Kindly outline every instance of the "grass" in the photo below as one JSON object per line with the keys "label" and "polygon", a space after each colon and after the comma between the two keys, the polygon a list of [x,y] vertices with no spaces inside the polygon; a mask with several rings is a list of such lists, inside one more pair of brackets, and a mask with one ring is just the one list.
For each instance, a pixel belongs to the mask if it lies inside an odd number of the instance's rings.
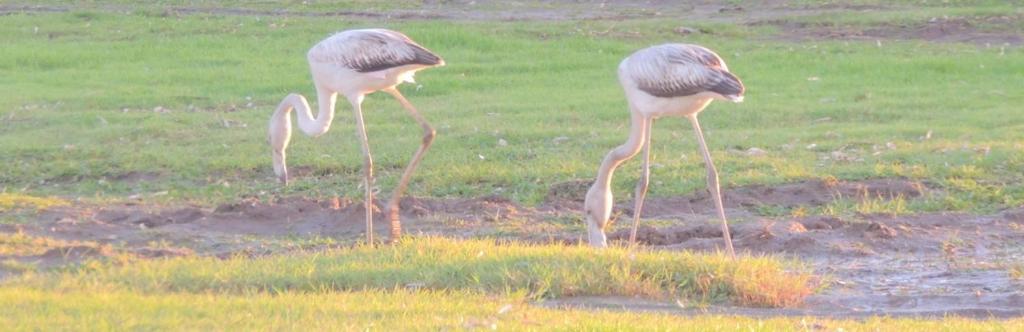
{"label": "grass", "polygon": [[599,295],[644,296],[654,298],[682,298],[700,302],[732,302],[744,305],[781,307],[799,304],[816,287],[814,277],[801,269],[790,271],[775,257],[745,257],[735,262],[722,255],[705,255],[663,252],[629,252],[623,249],[612,249],[596,252],[587,247],[535,246],[516,244],[499,245],[485,240],[457,241],[439,238],[418,238],[390,247],[360,247],[323,252],[254,258],[240,257],[224,260],[213,258],[186,258],[152,261],[91,269],[79,275],[67,276],[48,288],[75,289],[82,285],[103,285],[145,292],[164,291],[208,292],[217,291],[236,293],[293,291],[316,292],[345,290],[413,288],[479,291],[491,294],[529,293],[534,298]]}
{"label": "grass", "polygon": [[40,255],[52,249],[56,249],[76,246],[93,248],[97,251],[105,250],[109,252],[109,248],[104,248],[93,243],[85,243],[73,241],[65,241],[41,237],[34,237],[21,232],[16,233],[8,233],[0,234],[0,256],[25,256]]}
{"label": "grass", "polygon": [[835,216],[848,216],[856,214],[868,215],[871,214],[878,214],[901,215],[909,213],[906,199],[901,194],[895,197],[889,198],[881,196],[872,197],[868,196],[857,199],[837,199],[820,208],[820,214]]}
{"label": "grass", "polygon": [[17,193],[0,193],[0,213],[17,209],[25,209],[40,210],[57,206],[69,205],[67,201],[56,197],[37,197],[29,195]]}
{"label": "grass", "polygon": [[[7,88],[0,92],[0,161],[14,167],[0,175],[0,186],[29,195],[67,195],[93,199],[114,199],[137,195],[156,201],[224,202],[243,196],[280,195],[359,195],[360,157],[346,105],[340,105],[334,130],[319,139],[295,138],[290,155],[292,167],[310,170],[285,189],[273,182],[264,126],[274,105],[290,91],[312,94],[303,51],[334,30],[371,25],[400,29],[445,57],[450,66],[421,73],[418,86],[406,85],[404,90],[440,133],[409,191],[416,196],[459,197],[499,194],[530,205],[540,202],[551,184],[592,177],[602,155],[625,139],[628,117],[614,74],[617,61],[639,47],[670,40],[700,43],[718,49],[750,88],[746,104],[715,103],[702,117],[725,186],[772,184],[811,178],[911,177],[936,183],[950,195],[936,209],[987,211],[1024,203],[1020,124],[1002,119],[1013,118],[1023,97],[1006,89],[1021,84],[1024,56],[1020,48],[988,49],[972,45],[890,42],[879,48],[872,42],[782,43],[765,38],[771,33],[751,26],[729,35],[699,34],[681,38],[671,31],[679,24],[669,20],[517,22],[347,21],[340,23],[329,18],[196,15],[167,16],[95,10],[46,14],[15,14],[2,17],[2,41],[9,46],[0,51],[0,80]],[[652,197],[687,193],[704,187],[703,170],[687,123],[666,118],[656,124]],[[371,146],[376,157],[380,188],[390,190],[419,140],[415,125],[387,95],[372,95],[366,105]],[[624,167],[615,181],[617,192],[628,193],[635,178],[635,162]],[[735,153],[751,147],[768,151],[758,158]],[[891,142],[896,149],[870,150]],[[828,158],[837,150],[849,158]]]}
{"label": "grass", "polygon": [[[876,318],[861,320],[839,320],[808,318],[760,318],[708,315],[690,317],[657,313],[546,309],[529,305],[521,297],[503,298],[463,292],[360,291],[341,293],[306,293],[286,292],[275,294],[262,293],[239,295],[178,293],[143,294],[121,291],[72,290],[61,292],[31,289],[0,288],[0,323],[12,330],[96,329],[137,330],[288,330],[312,328],[319,330],[488,330],[707,330],[792,331],[813,329],[855,331],[904,331],[909,329],[940,331],[1009,331],[1024,322],[1019,319],[1005,321],[964,319],[952,317],[939,320]],[[40,313],[45,313],[48,319],[38,319]]]}
{"label": "grass", "polygon": [[[686,317],[668,313],[618,312],[601,310],[549,309],[532,305],[540,298],[586,294],[631,296],[655,294],[700,302],[719,296],[742,303],[778,305],[777,301],[799,300],[806,293],[809,279],[802,272],[787,272],[774,259],[745,257],[736,263],[719,256],[701,256],[684,253],[638,252],[632,255],[618,248],[597,252],[577,247],[535,246],[477,241],[461,242],[436,238],[409,239],[394,247],[376,249],[360,247],[320,253],[220,260],[193,257],[114,264],[93,262],[81,269],[32,274],[0,284],[0,324],[12,330],[89,329],[200,329],[232,330],[313,328],[332,329],[435,330],[439,329],[626,330],[717,329],[767,331],[817,329],[865,331],[915,329],[964,330],[1004,330],[1021,320],[975,320],[950,317],[939,320],[872,318],[864,320],[838,320],[803,317],[756,318],[712,315]],[[767,299],[769,293],[783,297]]]}

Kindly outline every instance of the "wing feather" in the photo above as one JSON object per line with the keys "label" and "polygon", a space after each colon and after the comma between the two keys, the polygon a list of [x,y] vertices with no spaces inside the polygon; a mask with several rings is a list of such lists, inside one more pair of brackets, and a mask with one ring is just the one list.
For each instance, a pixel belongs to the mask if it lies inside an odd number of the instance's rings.
{"label": "wing feather", "polygon": [[673,44],[666,44],[642,50],[631,56],[627,63],[630,78],[635,82],[640,90],[657,97],[669,98],[693,95],[703,92],[714,92],[724,96],[737,95],[742,95],[745,89],[741,81],[734,75],[730,73],[721,58],[708,49],[695,45]]}
{"label": "wing feather", "polygon": [[368,29],[366,30],[351,30],[338,33],[315,45],[309,52],[309,58],[314,61],[339,64],[359,72],[373,72],[408,65],[418,65],[433,66],[443,64],[443,60],[438,56],[425,48],[419,45],[403,34],[394,31],[381,29]]}

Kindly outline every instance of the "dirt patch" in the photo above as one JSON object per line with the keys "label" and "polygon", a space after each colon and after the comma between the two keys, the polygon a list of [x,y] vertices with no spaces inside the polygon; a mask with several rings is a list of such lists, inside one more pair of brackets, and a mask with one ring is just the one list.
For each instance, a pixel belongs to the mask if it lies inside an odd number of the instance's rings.
{"label": "dirt patch", "polygon": [[137,183],[141,182],[154,181],[159,179],[163,176],[161,174],[154,172],[145,172],[132,171],[128,172],[114,175],[107,177],[114,181],[130,183]]}
{"label": "dirt patch", "polygon": [[47,250],[46,252],[42,254],[28,259],[35,260],[45,266],[54,266],[68,262],[79,262],[89,258],[108,256],[111,254],[111,249],[102,247],[83,245],[73,245],[71,246],[64,246]]}
{"label": "dirt patch", "polygon": [[[792,314],[855,317],[878,314],[939,316],[945,314],[1004,317],[1024,314],[1024,281],[1010,278],[1007,263],[1024,261],[1024,206],[988,216],[947,213],[935,213],[903,216],[881,215],[782,217],[759,217],[753,210],[765,205],[792,207],[828,204],[836,199],[872,199],[913,198],[929,195],[932,189],[920,182],[902,179],[876,179],[860,181],[808,181],[781,185],[728,188],[724,192],[735,247],[739,253],[781,255],[800,259],[833,282],[825,292],[812,296],[804,307],[784,309],[755,309],[713,305],[712,312],[764,315]],[[41,212],[30,223],[0,226],[0,231],[90,245],[57,247],[31,255],[4,257],[22,262],[35,262],[44,268],[77,263],[86,260],[127,256],[141,259],[198,255],[220,257],[255,256],[344,245],[360,241],[365,235],[363,202],[344,198],[248,198],[214,207],[190,206],[162,207],[135,203],[101,206],[59,206]],[[482,237],[542,243],[579,244],[583,230],[579,215],[589,181],[574,181],[553,185],[545,203],[535,207],[525,207],[498,196],[464,199],[405,198],[400,204],[404,230],[411,235],[431,234],[458,237]],[[702,190],[691,195],[648,199],[645,210],[642,221],[638,241],[653,250],[721,251],[723,240],[708,195]],[[376,201],[375,229],[380,239],[386,238],[387,220],[381,212],[383,201]],[[614,244],[628,240],[628,225],[619,225],[608,236]],[[628,216],[632,201],[621,201],[615,208],[621,216]],[[584,300],[582,306],[601,306],[602,300]],[[625,303],[624,308],[643,311],[645,305]],[[673,308],[674,313],[691,314],[696,310]]]}
{"label": "dirt patch", "polygon": [[[248,198],[211,208],[195,206],[163,207],[142,205],[134,202],[104,206],[66,206],[49,209],[39,214],[34,222],[21,228],[33,235],[68,240],[108,243],[127,248],[144,248],[154,241],[167,241],[175,247],[189,248],[197,254],[224,255],[251,249],[260,244],[242,239],[253,236],[269,239],[304,237],[330,237],[353,243],[365,235],[363,202],[344,198],[315,199],[292,197],[287,198],[273,197],[260,199]],[[537,207],[524,207],[498,195],[469,199],[442,199],[404,198],[400,205],[404,228],[410,234],[439,234],[471,237],[498,234],[540,241],[577,242],[580,235],[568,230],[581,226],[576,223],[589,182],[580,180],[553,185],[544,204]],[[747,209],[767,205],[791,207],[822,205],[839,198],[912,198],[927,194],[927,185],[903,179],[876,179],[853,182],[810,181],[776,186],[751,186],[725,189],[724,198],[730,215],[753,216]],[[713,204],[705,191],[690,195],[649,199],[642,217],[674,220],[710,220]],[[707,239],[721,236],[718,226],[683,224],[658,230],[648,227],[641,229],[640,240],[651,245],[674,245],[694,239]],[[838,229],[847,226],[846,221],[810,219],[802,223],[807,230]],[[378,200],[375,204],[375,228],[383,239],[387,227],[385,215],[380,211],[386,202]],[[763,230],[750,225],[734,225],[732,231],[737,238]],[[615,206],[616,214],[631,215],[632,202],[624,201]],[[623,238],[624,231],[610,233],[613,239]],[[166,255],[146,252],[144,256]],[[893,233],[885,229],[880,236]]]}
{"label": "dirt patch", "polygon": [[[637,1],[551,1],[510,3],[505,1],[470,0],[466,1],[425,1],[419,7],[406,9],[399,8],[384,10],[335,10],[329,9],[315,10],[294,6],[289,9],[268,8],[259,6],[244,7],[188,6],[163,6],[141,11],[146,14],[161,17],[172,17],[184,15],[227,15],[273,17],[292,16],[321,17],[344,17],[356,19],[391,20],[511,21],[618,20],[644,18],[669,18],[687,22],[741,23],[837,12],[872,10],[888,10],[885,6],[850,5],[829,3],[817,5],[792,6],[788,1],[767,0],[738,4],[734,1],[689,1],[685,3],[657,0]],[[15,13],[50,13],[80,10],[98,10],[122,13],[139,11],[139,8],[115,5],[84,5],[68,6],[46,5],[0,5],[0,16]]]}
{"label": "dirt patch", "polygon": [[[922,300],[915,296],[901,296],[897,295],[883,299],[868,297],[850,297],[841,302],[822,296],[811,296],[802,308],[763,308],[735,307],[715,305],[705,306],[689,306],[655,301],[638,298],[588,296],[545,300],[537,303],[537,305],[550,308],[569,309],[584,309],[641,312],[653,312],[696,316],[701,315],[737,315],[769,318],[778,316],[863,318],[882,316],[893,317],[908,317],[941,318],[952,316],[987,318],[1012,318],[1024,316],[1024,296],[1010,296],[998,299],[989,299],[952,296],[946,297],[938,296]],[[812,319],[808,319],[810,324],[814,324]]]}
{"label": "dirt patch", "polygon": [[[757,185],[723,189],[723,203],[730,217],[745,219],[758,218],[757,209],[765,207],[774,207],[790,209],[800,207],[814,207],[823,206],[839,200],[851,200],[855,202],[869,200],[911,199],[929,195],[930,191],[928,184],[918,181],[903,179],[870,179],[861,181],[835,181],[813,180],[774,186]],[[669,219],[703,219],[714,212],[713,200],[706,190],[699,190],[694,194],[670,197],[651,197],[646,200],[642,214],[642,218]],[[549,193],[543,207],[546,211],[559,210],[578,212],[582,208],[584,195],[590,185],[566,185],[558,184],[559,194]],[[621,201],[614,206],[612,215],[621,219],[630,217],[633,213],[633,201]]]}
{"label": "dirt patch", "polygon": [[594,181],[587,179],[589,180],[575,180],[557,183],[550,186],[545,198],[545,203],[550,205],[566,203],[565,204],[582,203],[585,199],[586,193]]}
{"label": "dirt patch", "polygon": [[[153,15],[163,17],[200,14],[251,16],[283,16],[340,17],[392,20],[443,20],[504,21],[543,20],[586,20],[664,17],[702,17],[714,13],[742,13],[746,8],[713,1],[681,5],[673,1],[604,1],[597,3],[557,2],[532,4],[526,3],[510,4],[506,2],[476,0],[472,1],[427,1],[416,9],[362,10],[307,10],[299,7],[293,10],[257,8],[200,6],[161,6]],[[78,6],[31,5],[2,5],[0,9],[0,15],[23,12],[36,13],[66,12],[78,9],[86,9],[123,12],[131,12],[139,8],[111,5],[82,7]]]}
{"label": "dirt patch", "polygon": [[[248,198],[210,208],[195,206],[173,207],[159,207],[128,203],[104,206],[66,206],[44,210],[30,223],[8,231],[27,233],[36,236],[72,241],[91,241],[104,244],[111,244],[143,257],[157,257],[191,255],[231,256],[238,253],[247,254],[264,251],[273,252],[277,243],[291,242],[304,238],[332,238],[343,243],[354,243],[365,236],[364,209],[362,202],[344,198],[315,199],[291,197],[264,199]],[[474,236],[492,232],[494,227],[480,227],[523,216],[534,217],[538,210],[524,208],[505,198],[494,196],[472,199],[430,199],[404,198],[400,205],[406,231],[411,234],[440,234]],[[386,238],[387,220],[382,210],[385,202],[377,199],[374,205],[376,230],[379,238]],[[151,248],[152,242],[162,242],[170,247],[159,249]]]}
{"label": "dirt patch", "polygon": [[[881,218],[870,217],[866,220],[849,221],[832,217],[818,217],[766,219],[729,225],[737,250],[758,254],[789,254],[805,258],[840,256],[868,256],[886,252],[928,254],[942,254],[943,243],[950,241],[963,241],[980,242],[1007,229],[1000,227],[991,234],[984,235],[980,232],[993,221],[984,223],[974,220],[974,216],[951,214],[930,214]],[[660,227],[640,226],[636,240],[643,244],[681,249],[718,250],[723,242],[720,225],[708,223]],[[630,229],[624,228],[609,234],[609,240],[623,242],[628,239]]]}
{"label": "dirt patch", "polygon": [[[137,12],[160,17],[173,17],[185,15],[225,15],[275,17],[303,16],[312,17],[341,17],[387,21],[396,20],[507,21],[554,21],[577,20],[585,21],[604,20],[615,21],[642,18],[669,18],[690,24],[717,23],[778,26],[781,32],[779,39],[800,41],[828,39],[849,40],[920,40],[932,42],[962,42],[995,46],[1024,44],[1024,31],[1020,30],[1021,15],[1015,14],[968,17],[937,17],[917,23],[881,23],[858,26],[840,26],[827,22],[800,22],[801,17],[858,12],[899,13],[914,10],[913,6],[897,5],[864,5],[833,3],[795,5],[788,1],[760,1],[738,4],[734,1],[695,1],[682,4],[676,1],[592,1],[521,3],[511,4],[506,2],[475,0],[471,1],[427,1],[417,8],[378,10],[313,10],[301,7],[282,9],[261,7],[161,6],[141,10],[135,7],[112,5],[62,6],[52,5],[0,5],[0,16],[15,13],[50,13],[83,10],[96,10],[121,13]],[[595,31],[590,34],[619,36],[632,38],[643,33],[637,31],[617,32],[612,28],[607,31]],[[682,35],[702,31],[681,25],[673,30]]]}
{"label": "dirt patch", "polygon": [[[821,206],[839,199],[851,199],[858,200],[870,198],[892,199],[898,197],[910,199],[927,194],[928,188],[926,184],[916,181],[900,179],[877,179],[851,182],[840,182],[816,180],[776,186],[767,186],[757,185],[723,190],[723,203],[727,209],[749,209],[765,206],[775,206],[787,208]],[[701,214],[709,214],[713,208],[713,201],[707,190],[700,190],[696,194],[685,196],[647,199],[642,215],[649,218]],[[632,203],[617,206],[626,214],[632,214]]]}
{"label": "dirt patch", "polygon": [[988,17],[956,18],[933,18],[922,22],[901,24],[897,23],[882,23],[860,26],[845,26],[828,23],[816,23],[794,22],[785,19],[753,22],[749,25],[768,25],[777,26],[781,31],[780,38],[799,41],[816,40],[916,40],[932,42],[956,42],[995,46],[1024,44],[1024,32],[1017,27],[1024,17],[1018,16],[990,16]]}
{"label": "dirt patch", "polygon": [[202,211],[196,208],[186,208],[152,213],[143,211],[124,209],[112,209],[102,208],[94,215],[94,220],[99,222],[111,224],[128,224],[142,228],[153,228],[176,223],[188,223],[197,220],[203,216]]}
{"label": "dirt patch", "polygon": [[[833,279],[826,292],[812,296],[802,307],[783,309],[758,309],[717,306],[706,309],[657,308],[690,315],[704,312],[766,316],[775,315],[803,315],[853,317],[882,315],[942,317],[948,315],[979,317],[1024,317],[1024,282],[1010,277],[1009,267],[1016,262],[1024,261],[1024,250],[1019,245],[1024,239],[1024,227],[1020,227],[1023,209],[1015,209],[991,216],[943,213],[896,216],[871,215],[852,220],[829,217],[766,219],[753,222],[735,224],[731,227],[736,251],[757,254],[785,255],[810,263],[819,273]],[[661,227],[641,227],[637,238],[641,243],[668,250],[720,251],[722,247],[721,231],[712,223]],[[619,305],[630,310],[649,310],[651,303],[618,302],[614,299],[593,300],[550,302],[544,305],[606,308]],[[628,230],[619,230],[609,236],[616,241],[628,240]]]}
{"label": "dirt patch", "polygon": [[0,279],[27,271],[55,268],[78,264],[88,260],[112,258],[118,255],[111,247],[90,242],[70,241],[60,241],[51,239],[34,237],[25,235],[16,225],[4,225],[0,230]]}

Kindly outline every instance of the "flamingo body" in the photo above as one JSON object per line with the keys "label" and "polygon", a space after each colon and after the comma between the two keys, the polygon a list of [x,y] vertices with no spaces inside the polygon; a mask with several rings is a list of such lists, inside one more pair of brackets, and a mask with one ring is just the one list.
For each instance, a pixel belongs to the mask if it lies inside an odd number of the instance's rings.
{"label": "flamingo body", "polygon": [[399,101],[424,131],[423,141],[403,173],[388,206],[391,223],[391,240],[396,240],[401,233],[398,209],[400,198],[421,158],[433,141],[436,132],[396,87],[403,82],[414,82],[415,73],[423,69],[445,65],[444,60],[400,32],[382,29],[343,30],[314,45],[307,53],[312,78],[317,91],[319,113],[313,117],[307,100],[299,94],[290,94],[283,99],[272,116],[269,125],[269,140],[271,145],[275,172],[282,183],[287,184],[289,180],[285,152],[291,136],[290,111],[296,110],[299,128],[304,133],[314,138],[328,132],[333,119],[338,94],[345,97],[352,106],[364,160],[364,206],[366,210],[367,241],[373,243],[372,217],[373,213],[373,164],[368,142],[361,104],[366,95],[378,91],[385,91]]}
{"label": "flamingo body", "polygon": [[629,137],[625,143],[609,152],[600,166],[596,180],[587,193],[584,205],[584,211],[591,245],[599,247],[607,246],[604,230],[608,226],[613,200],[611,189],[611,179],[615,169],[623,162],[644,151],[642,175],[636,186],[632,232],[630,238],[630,246],[634,243],[643,203],[649,181],[649,159],[651,128],[655,119],[668,116],[679,116],[688,118],[693,126],[706,164],[708,188],[714,198],[721,219],[727,252],[733,256],[733,250],[721,198],[717,174],[696,116],[715,99],[742,103],[745,88],[739,78],[730,73],[724,61],[712,51],[701,46],[688,44],[664,44],[639,50],[622,61],[618,69],[619,80],[624,90],[631,114],[631,127]]}
{"label": "flamingo body", "polygon": [[710,50],[701,46],[689,44],[665,44],[647,48],[636,52],[622,61],[618,69],[619,79],[631,108],[642,114],[656,118],[664,116],[687,116],[702,111],[710,101],[717,98],[742,103],[744,88],[739,79],[728,71],[728,67],[720,57]]}
{"label": "flamingo body", "polygon": [[307,56],[315,81],[322,82],[329,88],[346,96],[370,93],[394,87],[404,82],[414,82],[414,76],[417,71],[432,67],[445,65],[443,59],[419,45],[403,34],[385,29],[363,29],[339,32],[318,43],[309,50]]}

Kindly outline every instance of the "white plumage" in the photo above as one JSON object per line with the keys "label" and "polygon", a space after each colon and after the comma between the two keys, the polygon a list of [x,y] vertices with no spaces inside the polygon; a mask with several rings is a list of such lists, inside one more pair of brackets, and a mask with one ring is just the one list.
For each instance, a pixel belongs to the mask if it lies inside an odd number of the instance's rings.
{"label": "white plumage", "polygon": [[327,132],[333,119],[335,106],[338,94],[344,96],[352,105],[364,158],[364,178],[367,237],[369,243],[373,243],[372,216],[372,190],[373,184],[372,163],[361,106],[365,95],[378,91],[384,91],[396,98],[424,130],[423,141],[407,167],[389,203],[392,241],[397,239],[401,233],[398,211],[399,200],[423,154],[429,147],[435,135],[434,129],[404,97],[395,86],[404,82],[413,82],[414,74],[419,70],[444,65],[444,60],[399,32],[383,29],[344,30],[314,45],[306,55],[317,92],[319,111],[314,119],[307,101],[303,96],[294,93],[285,97],[271,118],[269,128],[269,138],[272,148],[275,172],[282,183],[287,184],[289,180],[285,153],[291,134],[290,110],[296,110],[299,128],[307,135],[315,137]]}
{"label": "white plumage", "polygon": [[607,245],[604,229],[608,226],[613,200],[610,186],[614,171],[622,162],[635,156],[642,148],[644,152],[643,172],[636,188],[633,221],[630,244],[634,244],[643,203],[649,181],[649,158],[651,129],[654,119],[664,116],[680,116],[688,118],[693,126],[705,161],[708,174],[708,188],[714,198],[717,210],[721,218],[727,253],[734,255],[721,198],[717,172],[712,161],[696,116],[714,99],[742,102],[745,88],[740,80],[728,71],[728,67],[720,57],[709,49],[697,45],[681,44],[665,44],[639,50],[622,61],[618,70],[619,79],[627,98],[631,113],[631,130],[627,142],[608,153],[600,166],[596,180],[586,195],[584,210],[587,223],[590,243],[601,248]]}

